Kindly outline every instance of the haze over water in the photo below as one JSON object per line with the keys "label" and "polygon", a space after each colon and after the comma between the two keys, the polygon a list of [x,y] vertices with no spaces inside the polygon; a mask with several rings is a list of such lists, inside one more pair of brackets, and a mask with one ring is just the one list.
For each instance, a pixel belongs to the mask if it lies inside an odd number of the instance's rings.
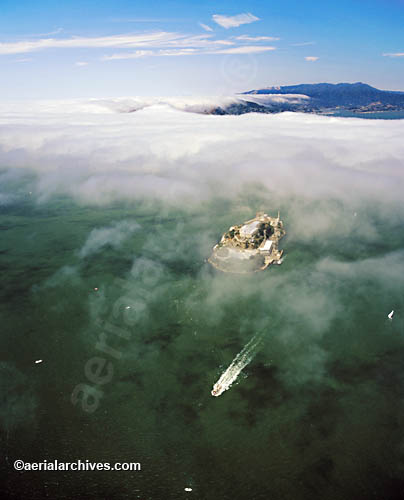
{"label": "haze over water", "polygon": [[[263,499],[401,499],[403,490],[404,448],[402,419],[404,378],[403,266],[404,262],[403,149],[403,121],[358,120],[292,114],[215,117],[181,112],[160,105],[129,115],[66,110],[5,112],[1,118],[0,163],[0,261],[2,270],[0,414],[1,440],[7,474],[4,490],[9,498],[20,498]],[[261,273],[240,276],[218,273],[205,262],[212,248],[228,227],[253,217],[258,209],[274,215],[279,209],[287,234],[281,243],[286,255],[284,263]],[[14,459],[32,460],[141,462],[142,472],[12,473]],[[95,356],[105,358],[112,366],[109,381],[97,388],[102,396],[90,413],[71,397],[78,383],[93,386],[85,372],[86,363]],[[262,348],[229,390],[216,399],[209,393],[222,372],[258,331],[265,332]],[[117,355],[109,355],[96,347],[103,332]],[[121,337],[108,332],[107,324],[121,327]],[[392,322],[386,317],[392,309],[396,310]]]}

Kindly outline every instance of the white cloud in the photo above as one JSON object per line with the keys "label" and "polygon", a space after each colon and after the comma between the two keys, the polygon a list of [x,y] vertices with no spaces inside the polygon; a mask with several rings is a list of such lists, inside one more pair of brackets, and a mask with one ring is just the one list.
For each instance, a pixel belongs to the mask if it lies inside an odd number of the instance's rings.
{"label": "white cloud", "polygon": [[111,55],[103,56],[102,60],[106,61],[117,60],[137,59],[140,58],[154,56],[163,57],[184,56],[208,54],[246,54],[261,53],[269,51],[276,50],[276,48],[271,46],[238,46],[224,49],[222,48],[209,49],[201,48],[187,48],[171,49],[149,50],[140,50],[133,52],[124,52],[116,53]]}
{"label": "white cloud", "polygon": [[174,56],[193,55],[199,53],[197,49],[191,48],[185,48],[181,49],[170,49],[160,50],[154,55],[161,56]]}
{"label": "white cloud", "polygon": [[213,29],[209,26],[205,24],[200,22],[199,25],[201,27],[206,31],[211,32],[213,32]]}
{"label": "white cloud", "polygon": [[[213,43],[208,38],[209,34],[190,36],[184,34],[165,32],[155,32],[151,33],[106,36],[104,37],[80,37],[59,39],[51,38],[47,38],[36,40],[0,43],[0,55],[24,53],[43,50],[53,48],[68,48],[72,49],[79,48],[121,48],[126,49],[146,47],[181,46],[191,45],[194,46],[205,46]],[[223,44],[232,44],[232,41],[222,41]],[[216,45],[221,41],[215,41]]]}
{"label": "white cloud", "polygon": [[[38,51],[49,49],[73,49],[86,48],[99,49],[106,48],[123,49],[120,51],[102,56],[101,60],[107,61],[144,58],[150,56],[181,56],[203,54],[241,54],[258,53],[275,49],[271,47],[265,47],[249,46],[237,47],[235,42],[258,41],[266,41],[276,39],[272,37],[251,37],[244,35],[236,38],[222,39],[216,39],[209,33],[194,35],[164,32],[155,32],[135,35],[118,35],[103,37],[82,37],[58,39],[53,38],[5,43],[0,43],[0,55],[15,54]],[[87,61],[77,61],[76,66],[85,66]],[[235,50],[224,50],[223,47],[231,47]]]}
{"label": "white cloud", "polygon": [[317,61],[320,58],[316,56],[306,56],[305,59],[306,61],[313,62]]}
{"label": "white cloud", "polygon": [[306,46],[313,45],[317,42],[312,41],[308,41],[308,42],[295,43],[291,44],[291,46],[295,46],[297,47],[302,46]]}
{"label": "white cloud", "polygon": [[132,59],[136,59],[148,56],[154,55],[154,52],[151,50],[136,50],[138,51],[130,52],[123,52],[110,55],[106,56],[103,56],[102,60],[117,60]]}
{"label": "white cloud", "polygon": [[232,16],[228,16],[216,14],[211,17],[213,21],[226,29],[237,27],[244,24],[249,24],[259,20],[259,18],[250,13],[243,13],[238,15]]}
{"label": "white cloud", "polygon": [[223,49],[217,50],[212,53],[219,54],[248,54],[259,53],[276,50],[276,48],[272,46],[238,46],[240,47],[235,47],[227,49]]}
{"label": "white cloud", "polygon": [[49,36],[61,33],[65,30],[61,27],[58,28],[52,31],[45,33],[43,33],[35,35],[34,36],[40,37]]}
{"label": "white cloud", "polygon": [[54,30],[44,33],[39,33],[27,34],[26,33],[25,38],[33,38],[46,37],[62,33],[65,30],[61,27]]}
{"label": "white cloud", "polygon": [[383,56],[388,57],[404,57],[404,51],[403,53],[397,52],[399,53],[384,53]]}
{"label": "white cloud", "polygon": [[175,56],[182,56],[193,55],[203,53],[193,48],[182,48],[180,49],[163,49],[155,51],[149,50],[141,50],[133,52],[126,52],[113,54],[109,56],[104,56],[101,60],[116,60],[135,59],[152,56],[168,57]]}
{"label": "white cloud", "polygon": [[235,37],[236,40],[247,41],[255,41],[253,42],[262,41],[275,41],[280,39],[279,37],[261,36],[257,36],[242,35]]}

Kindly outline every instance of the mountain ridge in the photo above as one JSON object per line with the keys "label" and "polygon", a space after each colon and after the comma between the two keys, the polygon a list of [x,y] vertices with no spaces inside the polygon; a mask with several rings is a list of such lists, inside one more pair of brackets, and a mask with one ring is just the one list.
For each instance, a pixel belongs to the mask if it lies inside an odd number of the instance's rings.
{"label": "mountain ridge", "polygon": [[311,99],[294,105],[288,105],[286,110],[305,112],[319,112],[345,109],[356,112],[382,111],[399,111],[404,110],[404,92],[400,91],[381,90],[362,82],[348,83],[339,83],[335,84],[323,82],[314,84],[302,84],[283,86],[276,86],[256,89],[238,94],[244,96],[263,96],[292,94],[306,96]]}

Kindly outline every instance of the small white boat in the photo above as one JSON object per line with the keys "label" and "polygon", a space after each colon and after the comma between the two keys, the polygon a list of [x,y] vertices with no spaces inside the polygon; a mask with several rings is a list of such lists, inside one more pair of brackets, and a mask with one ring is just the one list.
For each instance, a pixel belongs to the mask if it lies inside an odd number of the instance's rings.
{"label": "small white boat", "polygon": [[388,317],[391,321],[392,319],[394,314],[394,310],[392,310],[388,315]]}
{"label": "small white boat", "polygon": [[211,392],[212,396],[216,396],[216,397],[222,394],[222,391],[223,393],[225,389],[223,388],[221,384],[217,383],[213,386],[213,388]]}
{"label": "small white boat", "polygon": [[39,360],[35,360],[35,364],[39,364],[43,362],[43,360],[41,359],[37,359]]}

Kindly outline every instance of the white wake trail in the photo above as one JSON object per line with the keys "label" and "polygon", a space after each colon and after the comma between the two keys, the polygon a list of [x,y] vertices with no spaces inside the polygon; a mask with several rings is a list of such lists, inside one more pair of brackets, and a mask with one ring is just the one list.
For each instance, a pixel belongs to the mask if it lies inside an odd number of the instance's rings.
{"label": "white wake trail", "polygon": [[211,394],[214,396],[220,396],[224,391],[228,390],[235,381],[240,373],[252,360],[258,351],[263,338],[263,333],[261,332],[254,335],[252,338],[237,355],[229,366],[214,385]]}

